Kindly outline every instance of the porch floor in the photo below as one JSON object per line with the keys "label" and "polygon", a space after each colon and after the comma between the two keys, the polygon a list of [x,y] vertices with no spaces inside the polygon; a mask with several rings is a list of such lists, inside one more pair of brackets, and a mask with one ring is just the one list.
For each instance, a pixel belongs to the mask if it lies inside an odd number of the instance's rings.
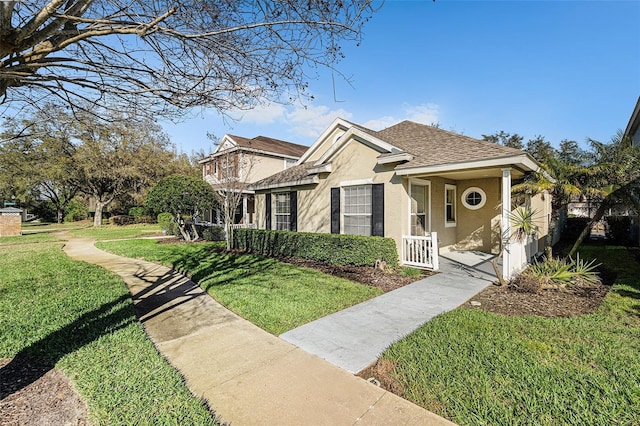
{"label": "porch floor", "polygon": [[440,256],[440,273],[431,276],[375,298],[322,318],[282,334],[281,338],[352,373],[357,373],[375,361],[388,346],[410,333],[437,315],[456,308],[492,283],[496,278],[491,265],[477,264],[468,265],[464,263]]}

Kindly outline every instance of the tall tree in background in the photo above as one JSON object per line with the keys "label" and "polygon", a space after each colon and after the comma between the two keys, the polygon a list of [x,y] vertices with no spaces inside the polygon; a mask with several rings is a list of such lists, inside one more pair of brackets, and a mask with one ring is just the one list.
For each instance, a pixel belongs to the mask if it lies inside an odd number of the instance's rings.
{"label": "tall tree in background", "polygon": [[118,197],[129,194],[140,199],[140,203],[145,194],[157,181],[171,173],[170,166],[175,154],[171,151],[168,137],[157,124],[150,120],[131,119],[124,115],[112,114],[106,122],[96,119],[92,114],[84,114],[76,123],[76,138],[80,141],[73,158],[79,171],[78,184],[82,192],[93,198],[95,205],[94,227],[102,224],[102,214],[105,208]]}
{"label": "tall tree in background", "polygon": [[230,110],[251,108],[262,100],[282,101],[282,97],[305,95],[311,70],[320,65],[333,68],[342,55],[341,44],[347,41],[360,42],[362,25],[375,13],[371,0],[338,1],[312,0],[301,2],[297,0],[205,1],[181,0],[42,0],[20,1],[0,0],[0,99],[15,110],[20,107],[37,108],[46,100],[65,104],[75,110],[93,111],[95,104],[122,113],[175,118],[194,106],[211,107],[222,113]]}
{"label": "tall tree in background", "polygon": [[512,134],[504,132],[502,130],[491,135],[482,135],[482,140],[490,142],[517,149],[524,149],[523,137],[516,133]]}
{"label": "tall tree in background", "polygon": [[595,171],[592,179],[593,185],[599,189],[602,200],[594,215],[581,233],[568,254],[569,257],[574,256],[582,243],[590,233],[594,224],[601,220],[607,210],[617,204],[630,207],[640,213],[640,147],[634,147],[630,138],[624,136],[623,132],[619,131],[607,144],[590,139],[593,155],[591,170]]}
{"label": "tall tree in background", "polygon": [[58,223],[63,221],[67,207],[80,189],[77,183],[78,171],[73,158],[76,148],[72,141],[72,123],[61,109],[48,105],[46,117],[41,111],[31,117],[18,120],[6,120],[4,124],[6,130],[3,135],[8,141],[0,147],[0,164],[1,174],[8,173],[9,178],[23,187],[21,191],[23,201],[49,200],[55,209]]}
{"label": "tall tree in background", "polygon": [[528,140],[525,149],[525,151],[532,155],[538,162],[545,163],[556,155],[556,150],[552,147],[551,143],[547,141],[544,137],[545,136],[537,135],[532,139]]}

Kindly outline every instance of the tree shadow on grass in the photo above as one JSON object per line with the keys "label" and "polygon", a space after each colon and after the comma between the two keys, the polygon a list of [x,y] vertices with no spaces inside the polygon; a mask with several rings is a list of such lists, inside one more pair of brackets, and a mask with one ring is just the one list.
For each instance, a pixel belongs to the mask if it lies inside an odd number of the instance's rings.
{"label": "tree shadow on grass", "polygon": [[57,362],[64,356],[72,353],[103,336],[124,328],[136,321],[133,310],[130,304],[128,295],[124,295],[113,301],[104,304],[98,308],[83,314],[72,322],[62,327],[24,348],[15,355],[11,361],[0,369],[0,400],[32,384],[54,368]]}
{"label": "tree shadow on grass", "polygon": [[194,282],[200,283],[206,280],[206,285],[202,287],[206,290],[212,287],[217,286],[226,285],[238,280],[246,278],[253,277],[260,280],[262,274],[275,266],[278,262],[277,260],[261,256],[249,254],[240,254],[224,252],[209,251],[208,253],[197,257],[192,254],[182,256],[174,260],[173,265],[174,269],[189,274]]}

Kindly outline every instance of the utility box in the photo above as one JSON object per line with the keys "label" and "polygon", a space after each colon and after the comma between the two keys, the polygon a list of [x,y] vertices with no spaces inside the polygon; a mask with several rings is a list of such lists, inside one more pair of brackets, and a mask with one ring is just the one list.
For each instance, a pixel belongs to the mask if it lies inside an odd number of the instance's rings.
{"label": "utility box", "polygon": [[22,215],[22,210],[14,207],[6,207],[1,209],[0,210],[0,237],[11,236],[17,236],[21,235]]}

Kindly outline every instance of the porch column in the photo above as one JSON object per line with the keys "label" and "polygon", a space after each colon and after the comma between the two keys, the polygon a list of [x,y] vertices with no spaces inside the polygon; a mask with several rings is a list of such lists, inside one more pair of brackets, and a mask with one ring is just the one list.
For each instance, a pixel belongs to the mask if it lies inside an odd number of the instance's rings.
{"label": "porch column", "polygon": [[243,222],[243,224],[247,224],[248,222],[248,196],[247,194],[243,194],[242,201]]}
{"label": "porch column", "polygon": [[501,235],[503,250],[503,267],[502,274],[505,279],[511,279],[511,258],[509,250],[509,244],[511,232],[510,214],[511,202],[511,168],[502,168],[502,194]]}

